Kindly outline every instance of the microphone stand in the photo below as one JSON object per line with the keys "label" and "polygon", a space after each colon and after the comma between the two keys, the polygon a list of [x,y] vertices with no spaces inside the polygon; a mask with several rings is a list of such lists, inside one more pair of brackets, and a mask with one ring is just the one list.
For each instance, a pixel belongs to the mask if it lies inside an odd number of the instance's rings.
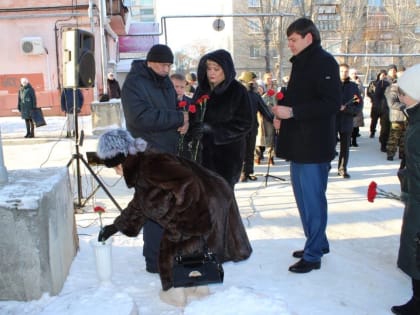
{"label": "microphone stand", "polygon": [[274,137],[274,142],[271,149],[269,154],[268,161],[267,171],[265,175],[265,187],[267,186],[268,178],[269,177],[277,179],[277,180],[286,181],[284,178],[272,175],[269,174],[270,170],[270,162],[273,157],[272,154],[273,150],[275,150],[275,144],[277,143],[276,138],[277,140],[278,130],[275,130]]}

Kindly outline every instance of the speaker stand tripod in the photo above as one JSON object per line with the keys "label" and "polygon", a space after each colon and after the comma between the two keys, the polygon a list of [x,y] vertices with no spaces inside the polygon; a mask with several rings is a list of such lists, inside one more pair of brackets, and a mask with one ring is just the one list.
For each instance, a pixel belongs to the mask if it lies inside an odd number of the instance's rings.
{"label": "speaker stand tripod", "polygon": [[[76,206],[79,208],[84,207],[86,203],[96,192],[99,187],[100,186],[108,196],[117,208],[118,210],[122,211],[122,209],[109,191],[104,185],[80,152],[80,143],[83,139],[83,137],[79,138],[78,121],[78,113],[76,99],[76,88],[73,88],[73,114],[74,120],[75,142],[75,152],[67,164],[67,168],[76,160],[76,175],[77,197],[78,197]],[[82,202],[82,187],[81,178],[80,167],[81,161],[89,171],[99,185],[93,192],[91,195],[86,198],[84,202]]]}

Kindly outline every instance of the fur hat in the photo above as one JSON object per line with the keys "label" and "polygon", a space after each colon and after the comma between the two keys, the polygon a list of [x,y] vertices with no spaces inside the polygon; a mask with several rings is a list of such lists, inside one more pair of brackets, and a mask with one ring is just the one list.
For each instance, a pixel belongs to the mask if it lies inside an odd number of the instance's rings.
{"label": "fur hat", "polygon": [[115,129],[108,131],[101,135],[98,141],[97,156],[104,161],[104,164],[108,167],[113,167],[123,163],[128,155],[134,155],[138,152],[144,152],[147,146],[147,142],[140,138],[134,139],[127,130],[121,129]]}
{"label": "fur hat", "polygon": [[174,56],[171,50],[168,46],[160,44],[155,44],[157,45],[152,46],[147,55],[146,59],[147,61],[163,63],[168,63],[173,64],[174,60]]}
{"label": "fur hat", "polygon": [[406,69],[398,80],[397,84],[406,94],[412,98],[417,101],[420,101],[420,64],[417,64],[413,66]]}
{"label": "fur hat", "polygon": [[243,81],[241,82],[247,83],[251,82],[253,79],[253,73],[249,71],[243,71],[239,77],[238,80]]}

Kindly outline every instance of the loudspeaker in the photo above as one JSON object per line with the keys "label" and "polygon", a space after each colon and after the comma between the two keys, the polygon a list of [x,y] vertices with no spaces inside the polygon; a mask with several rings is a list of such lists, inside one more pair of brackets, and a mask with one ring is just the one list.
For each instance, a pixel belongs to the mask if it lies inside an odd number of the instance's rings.
{"label": "loudspeaker", "polygon": [[63,86],[66,88],[90,87],[94,86],[95,76],[94,41],[94,37],[93,34],[84,30],[76,29],[63,31],[63,39],[62,43],[63,51]]}

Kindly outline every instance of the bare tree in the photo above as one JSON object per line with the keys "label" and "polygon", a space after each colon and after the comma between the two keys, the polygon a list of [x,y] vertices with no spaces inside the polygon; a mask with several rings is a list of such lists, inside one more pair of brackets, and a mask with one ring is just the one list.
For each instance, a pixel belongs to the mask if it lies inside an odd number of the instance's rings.
{"label": "bare tree", "polygon": [[[415,0],[384,0],[384,7],[389,19],[389,25],[387,28],[388,33],[392,34],[392,45],[390,53],[415,52],[413,49],[414,48],[413,41],[419,43],[420,39],[415,35],[416,24],[418,20],[418,12]],[[399,65],[404,63],[403,57],[399,57]]]}

